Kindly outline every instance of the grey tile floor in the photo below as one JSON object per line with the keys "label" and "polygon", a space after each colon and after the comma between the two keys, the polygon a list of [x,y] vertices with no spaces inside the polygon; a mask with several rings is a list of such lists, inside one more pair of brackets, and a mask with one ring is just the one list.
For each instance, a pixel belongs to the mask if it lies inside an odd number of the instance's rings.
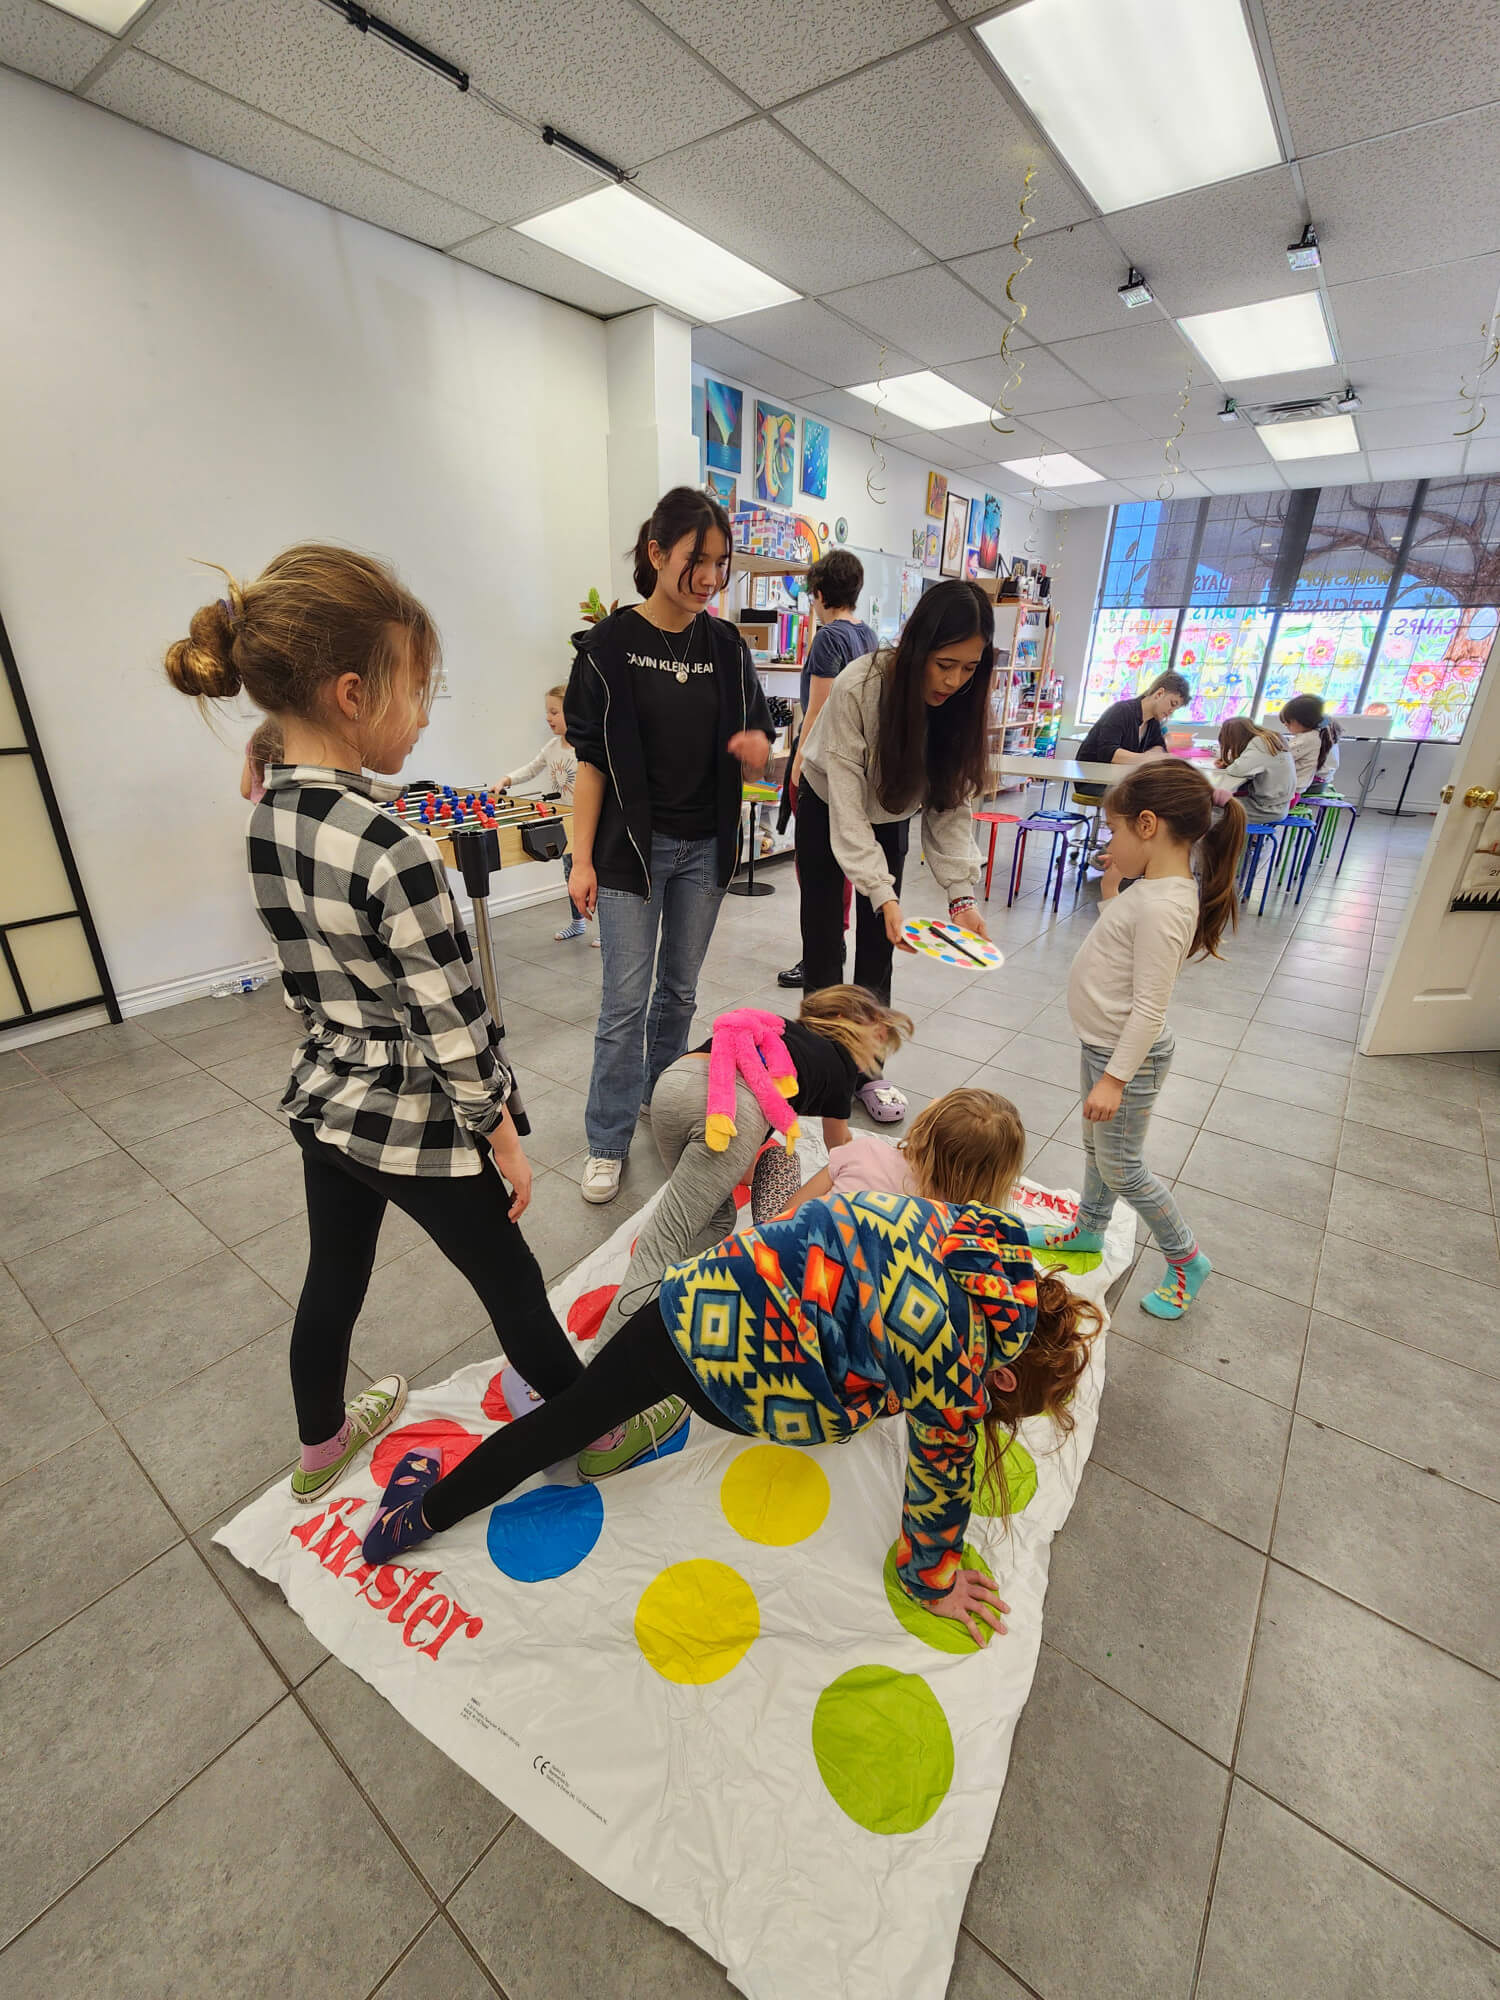
{"label": "grey tile floor", "polygon": [[[1151,1142],[1218,1267],[1192,1317],[1174,1326],[1136,1310],[1158,1271],[1149,1252],[1119,1286],[1101,1425],[1073,1516],[1056,1543],[1041,1659],[989,1850],[975,1877],[950,1992],[956,1999],[1261,2000],[1268,1994],[1490,1997],[1500,1991],[1500,1616],[1500,1269],[1493,1202],[1500,1175],[1500,1056],[1363,1061],[1352,1044],[1412,882],[1427,821],[1360,827],[1341,881],[1318,880],[1302,907],[1248,922],[1223,962],[1186,972],[1175,1011],[1179,1051]],[[728,1990],[714,1963],[560,1858],[325,1655],[275,1594],[209,1546],[213,1528],[289,1464],[293,1435],[284,1350],[305,1250],[297,1155],[275,1115],[290,1031],[273,990],[235,1001],[205,1000],[0,1056],[0,1982],[8,1996],[401,1996],[687,2000]],[[1027,1118],[1035,1173],[1077,1185],[1076,1057],[1060,994],[1091,907],[1053,917],[1031,896],[994,920],[1009,964],[989,978],[903,961],[897,991],[918,1029],[891,1069],[917,1102],[972,1077],[1011,1093]],[[615,1207],[588,1208],[575,1188],[599,954],[551,941],[555,904],[499,923],[512,1049],[528,1081],[538,1179],[527,1231],[549,1276],[558,1276],[653,1188],[660,1173],[643,1130]],[[475,1300],[413,1227],[393,1218],[354,1349],[358,1381],[396,1366],[425,1382],[492,1348]],[[796,893],[783,863],[771,899],[727,903],[705,972],[701,1006],[784,1002],[770,975],[795,954]],[[911,908],[932,910],[931,884],[916,872]]]}

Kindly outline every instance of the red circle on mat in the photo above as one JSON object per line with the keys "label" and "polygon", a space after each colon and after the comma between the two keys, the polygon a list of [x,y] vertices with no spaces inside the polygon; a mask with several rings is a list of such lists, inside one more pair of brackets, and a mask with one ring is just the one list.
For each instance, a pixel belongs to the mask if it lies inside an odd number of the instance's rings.
{"label": "red circle on mat", "polygon": [[582,1294],[567,1311],[567,1330],[581,1341],[593,1339],[598,1333],[604,1316],[620,1287],[612,1284],[599,1287]]}
{"label": "red circle on mat", "polygon": [[471,1433],[452,1420],[437,1418],[411,1424],[386,1434],[377,1445],[372,1458],[371,1469],[376,1482],[382,1486],[388,1482],[401,1458],[409,1451],[424,1449],[439,1455],[443,1474],[450,1472],[482,1441],[477,1434]]}
{"label": "red circle on mat", "polygon": [[503,1382],[504,1369],[500,1369],[494,1374],[484,1392],[481,1404],[482,1412],[493,1421],[508,1422],[513,1420],[514,1414],[511,1410],[504,1393]]}
{"label": "red circle on mat", "polygon": [[736,1186],[733,1192],[733,1198],[737,1214],[749,1201],[752,1193],[748,1184],[742,1182]]}

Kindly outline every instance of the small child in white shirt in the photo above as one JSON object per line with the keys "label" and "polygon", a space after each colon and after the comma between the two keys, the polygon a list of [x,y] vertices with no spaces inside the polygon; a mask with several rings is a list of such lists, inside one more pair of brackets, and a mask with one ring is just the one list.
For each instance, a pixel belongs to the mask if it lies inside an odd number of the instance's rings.
{"label": "small child in white shirt", "polygon": [[1337,723],[1327,716],[1322,698],[1311,694],[1296,694],[1281,709],[1279,718],[1285,729],[1296,772],[1296,792],[1300,795],[1317,794],[1325,789],[1337,770],[1340,758],[1338,742],[1341,733]]}
{"label": "small child in white shirt", "polygon": [[[545,700],[545,712],[550,738],[531,761],[499,780],[496,790],[504,792],[545,772],[547,793],[556,793],[565,807],[573,804],[577,767],[576,755],[566,739],[564,708],[565,687],[559,685],[548,689]],[[566,941],[585,935],[587,928],[586,917],[569,896],[572,920],[553,934],[556,941]],[[570,852],[563,855],[565,884],[571,876],[572,856]]]}

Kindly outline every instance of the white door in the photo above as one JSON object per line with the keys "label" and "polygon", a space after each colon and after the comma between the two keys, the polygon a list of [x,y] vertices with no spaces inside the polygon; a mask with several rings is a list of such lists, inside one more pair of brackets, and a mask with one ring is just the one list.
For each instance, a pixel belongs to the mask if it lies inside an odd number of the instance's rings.
{"label": "white door", "polygon": [[1445,790],[1402,928],[1360,1048],[1368,1055],[1500,1049],[1500,913],[1450,909],[1478,846],[1491,846],[1500,818],[1490,817],[1500,791],[1500,638],[1497,634],[1448,786]]}

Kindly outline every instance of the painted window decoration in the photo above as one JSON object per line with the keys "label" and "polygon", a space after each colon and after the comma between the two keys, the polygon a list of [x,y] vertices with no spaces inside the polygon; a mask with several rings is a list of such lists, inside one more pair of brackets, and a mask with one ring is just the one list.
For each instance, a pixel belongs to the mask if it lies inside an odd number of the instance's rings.
{"label": "painted window decoration", "polygon": [[1260,715],[1274,718],[1294,693],[1319,695],[1334,714],[1354,713],[1367,662],[1378,628],[1381,610],[1377,607],[1336,611],[1283,611],[1266,673]]}
{"label": "painted window decoration", "polygon": [[828,486],[830,430],[828,425],[804,416],[803,427],[801,471],[801,489],[804,494],[817,499],[826,499]]}
{"label": "painted window decoration", "polygon": [[796,416],[780,407],[757,400],[755,409],[756,431],[754,454],[755,498],[762,503],[788,507],[793,506],[796,465]]}
{"label": "painted window decoration", "polygon": [[1178,618],[1177,611],[1103,609],[1097,614],[1079,720],[1086,727],[1114,702],[1134,696],[1142,686],[1167,668]]}
{"label": "painted window decoration", "polygon": [[[1194,693],[1189,708],[1175,717],[1176,724],[1212,725],[1234,714],[1251,713],[1273,622],[1273,614],[1257,607],[1227,607],[1209,605],[1190,607],[1182,613],[1175,665],[1188,681]],[[1146,685],[1158,669],[1143,675],[1139,686]]]}
{"label": "painted window decoration", "polygon": [[742,436],[743,392],[736,388],[710,379],[705,381],[705,454],[707,468],[738,475],[742,468]]}
{"label": "painted window decoration", "polygon": [[1392,736],[1455,742],[1462,736],[1500,620],[1500,611],[1493,607],[1463,608],[1453,605],[1394,610],[1390,615],[1364,703],[1368,711],[1393,714]]}

